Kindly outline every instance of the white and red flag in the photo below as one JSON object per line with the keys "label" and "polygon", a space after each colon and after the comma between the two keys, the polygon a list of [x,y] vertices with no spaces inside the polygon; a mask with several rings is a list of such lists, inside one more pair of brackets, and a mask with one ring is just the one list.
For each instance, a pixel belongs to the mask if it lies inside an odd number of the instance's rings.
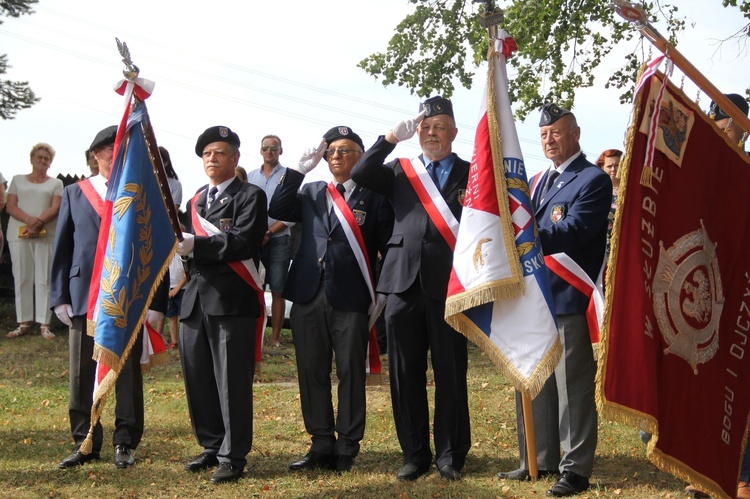
{"label": "white and red flag", "polygon": [[537,234],[526,172],[509,100],[506,60],[516,49],[515,41],[502,30],[490,50],[487,86],[484,94],[456,245],[446,304],[446,321],[480,347],[505,374],[518,390],[533,397],[537,394],[558,363],[561,351],[547,271]]}

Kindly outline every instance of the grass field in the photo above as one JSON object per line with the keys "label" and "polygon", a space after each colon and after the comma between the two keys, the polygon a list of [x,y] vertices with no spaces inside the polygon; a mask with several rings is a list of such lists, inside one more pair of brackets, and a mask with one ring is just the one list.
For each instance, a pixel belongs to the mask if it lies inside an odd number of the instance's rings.
{"label": "grass field", "polygon": [[[254,443],[243,479],[234,484],[215,486],[208,482],[212,471],[192,475],[183,470],[184,463],[201,451],[192,435],[177,352],[170,351],[170,364],[158,367],[145,376],[146,429],[142,443],[135,452],[136,467],[118,471],[112,464],[112,449],[106,445],[112,430],[112,403],[108,404],[104,417],[105,445],[100,462],[69,470],[59,470],[56,464],[73,450],[67,417],[67,331],[58,327],[56,340],[46,341],[37,334],[9,341],[4,332],[15,327],[12,304],[2,299],[0,313],[0,497],[94,497],[119,498],[162,497],[364,497],[473,498],[496,497],[513,498],[544,497],[553,479],[530,483],[512,483],[496,479],[497,471],[517,468],[517,449],[513,389],[479,350],[470,346],[469,383],[473,444],[461,482],[449,483],[440,479],[434,467],[429,474],[413,483],[398,482],[394,477],[401,465],[401,454],[395,434],[387,384],[368,387],[367,427],[355,470],[342,476],[327,472],[293,474],[287,471],[288,464],[306,454],[310,442],[302,422],[290,331],[282,332],[282,348],[268,350],[255,384]],[[677,498],[683,496],[683,483],[657,469],[645,459],[645,449],[635,429],[622,425],[600,421],[599,443],[591,491],[578,497]]]}

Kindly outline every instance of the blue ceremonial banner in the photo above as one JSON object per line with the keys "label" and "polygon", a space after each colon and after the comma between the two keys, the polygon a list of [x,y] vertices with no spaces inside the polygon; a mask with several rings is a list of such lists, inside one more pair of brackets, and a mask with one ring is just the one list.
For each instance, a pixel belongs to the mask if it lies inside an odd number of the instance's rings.
{"label": "blue ceremonial banner", "polygon": [[503,31],[503,38],[495,40],[489,59],[488,80],[477,130],[459,231],[454,252],[453,269],[450,278],[446,303],[446,321],[480,347],[505,374],[517,389],[533,398],[539,391],[558,363],[562,351],[557,329],[547,270],[537,234],[525,168],[510,105],[507,88],[506,58],[515,50],[515,42]]}
{"label": "blue ceremonial banner", "polygon": [[[159,154],[154,142],[149,149],[147,132],[151,127],[145,103],[137,97],[128,105],[118,131],[115,146],[115,157],[108,183],[104,212],[97,248],[91,248],[95,264],[90,293],[88,321],[95,321],[95,336],[94,359],[98,362],[94,389],[91,428],[97,424],[107,395],[115,386],[116,380],[136,341],[144,341],[146,352],[154,353],[149,337],[142,338],[140,333],[148,334],[144,328],[144,321],[154,293],[163,278],[177,246],[177,241],[158,179],[153,154]],[[91,432],[81,447],[83,454],[91,451]],[[132,86],[126,96],[128,104],[132,97]]]}

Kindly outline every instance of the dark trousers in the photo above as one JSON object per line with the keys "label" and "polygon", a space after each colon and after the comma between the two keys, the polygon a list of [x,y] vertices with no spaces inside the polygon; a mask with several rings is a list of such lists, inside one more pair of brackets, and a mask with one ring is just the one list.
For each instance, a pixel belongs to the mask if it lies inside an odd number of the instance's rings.
{"label": "dark trousers", "polygon": [[[72,318],[73,325],[69,330],[69,417],[72,435],[77,448],[81,445],[87,436],[90,427],[96,366],[96,362],[92,359],[94,346],[94,338],[86,334],[86,317],[81,316]],[[116,382],[115,392],[115,429],[113,435],[113,445],[125,444],[132,449],[138,448],[144,429],[144,413],[143,382],[140,367],[140,358],[142,350],[142,339],[139,335],[123,368]],[[93,452],[100,452],[103,441],[103,434],[101,422],[96,424],[93,435]]]}
{"label": "dark trousers", "polygon": [[251,451],[253,432],[253,401],[252,386],[255,364],[255,318],[251,317],[203,315],[200,303],[196,303],[192,314],[182,322],[179,340],[179,348],[186,389],[187,400],[194,432],[199,444],[208,452],[216,454],[220,462],[228,462],[243,469],[246,464],[246,455]]}
{"label": "dark trousers", "polygon": [[[328,303],[322,283],[313,300],[304,304],[293,304],[290,316],[298,372],[302,411],[306,429],[312,439],[311,450],[325,454],[357,456],[364,433],[366,414],[366,364],[368,333],[368,318],[366,313],[351,312],[335,309]],[[338,382],[338,405],[335,420],[332,398],[331,374],[334,353]]]}
{"label": "dark trousers", "polygon": [[385,312],[388,340],[389,370],[392,401],[395,424],[405,463],[427,464],[431,462],[429,414],[426,386],[427,354],[429,348],[435,379],[435,400],[434,431],[436,463],[439,467],[449,464],[458,469],[463,468],[471,442],[467,389],[467,341],[465,337],[451,328],[444,320],[444,301],[433,300],[423,294],[418,279],[406,292],[389,295]]}

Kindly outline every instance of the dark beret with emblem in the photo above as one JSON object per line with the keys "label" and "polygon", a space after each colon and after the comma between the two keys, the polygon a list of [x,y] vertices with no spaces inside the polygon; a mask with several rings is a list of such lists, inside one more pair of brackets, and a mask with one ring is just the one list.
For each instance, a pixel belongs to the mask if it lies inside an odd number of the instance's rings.
{"label": "dark beret with emblem", "polygon": [[357,143],[364,152],[365,148],[363,142],[359,135],[355,133],[352,129],[346,126],[336,126],[326,132],[323,137],[328,147],[330,147],[330,144],[338,140],[347,139]]}
{"label": "dark beret with emblem", "polygon": [[98,132],[90,146],[88,151],[93,151],[98,148],[111,144],[114,144],[118,127],[116,125],[112,125]]}
{"label": "dark beret with emblem", "polygon": [[216,142],[226,142],[233,145],[238,148],[240,147],[240,140],[237,134],[228,127],[224,126],[214,126],[205,130],[199,137],[196,143],[195,151],[198,156],[202,158],[203,151],[207,145]]}
{"label": "dark beret with emblem", "polygon": [[[746,99],[740,95],[736,94],[724,94],[732,103],[746,115],[747,115],[750,107]],[[717,121],[731,117],[726,113],[712,100],[709,110],[709,114],[714,113],[713,121]]]}
{"label": "dark beret with emblem", "polygon": [[554,103],[547,103],[542,107],[540,120],[539,127],[551,125],[563,117],[569,115],[573,114],[568,110],[561,107]]}
{"label": "dark beret with emblem", "polygon": [[451,101],[439,95],[430,98],[419,104],[419,109],[420,113],[423,109],[426,113],[424,117],[427,118],[443,114],[447,115],[454,119],[453,109]]}

